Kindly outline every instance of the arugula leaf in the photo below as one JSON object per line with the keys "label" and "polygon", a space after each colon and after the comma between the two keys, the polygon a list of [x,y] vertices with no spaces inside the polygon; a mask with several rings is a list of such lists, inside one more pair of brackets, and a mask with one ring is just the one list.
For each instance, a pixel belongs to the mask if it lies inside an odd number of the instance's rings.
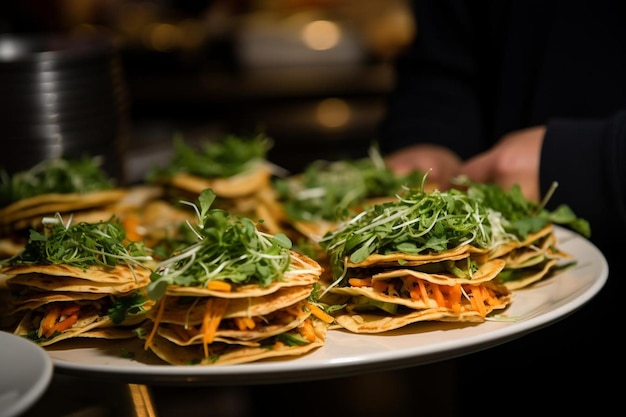
{"label": "arugula leaf", "polygon": [[148,288],[148,292],[151,298],[158,299],[163,295],[168,284],[203,287],[211,280],[222,280],[237,284],[257,284],[264,287],[282,278],[284,272],[291,268],[291,252],[292,242],[286,235],[278,234],[274,236],[260,231],[251,219],[230,214],[225,210],[209,208],[215,198],[215,193],[210,189],[206,189],[200,195],[198,200],[200,208],[193,204],[199,219],[197,225],[186,224],[194,231],[197,241],[171,257],[159,263],[151,276],[152,281]]}
{"label": "arugula leaf", "polygon": [[529,234],[538,231],[549,223],[558,224],[569,228],[588,238],[591,234],[590,224],[584,219],[578,217],[568,205],[561,205],[552,211],[545,209],[545,201],[541,204],[526,200],[522,193],[520,186],[516,184],[507,191],[495,183],[482,183],[474,182],[462,177],[455,179],[456,184],[467,187],[467,193],[491,208],[503,214],[511,222],[505,228],[523,238]]}
{"label": "arugula leaf", "polygon": [[122,323],[128,315],[136,315],[147,311],[146,304],[148,298],[137,291],[135,291],[126,296],[110,296],[111,306],[108,310],[108,314],[113,322],[113,323],[118,324]]}

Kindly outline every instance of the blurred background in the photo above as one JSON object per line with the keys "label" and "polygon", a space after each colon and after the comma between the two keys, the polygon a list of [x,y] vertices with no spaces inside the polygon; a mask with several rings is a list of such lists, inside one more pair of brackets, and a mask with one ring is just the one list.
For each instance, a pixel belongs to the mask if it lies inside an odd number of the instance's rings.
{"label": "blurred background", "polygon": [[386,95],[393,86],[392,62],[414,35],[415,29],[406,0],[100,0],[20,0],[0,3],[0,33],[60,33],[75,37],[87,37],[99,34],[113,37],[118,48],[125,82],[129,125],[126,181],[139,182],[147,168],[167,158],[173,136],[178,131],[191,141],[225,133],[250,134],[263,129],[276,143],[269,155],[272,161],[293,172],[298,172],[307,162],[320,158],[333,159],[365,156],[371,143],[376,140],[376,128],[383,115]]}
{"label": "blurred background", "polygon": [[[385,98],[394,85],[392,63],[413,38],[417,27],[410,14],[408,0],[0,0],[0,35],[56,34],[78,39],[102,36],[113,39],[118,55],[113,62],[115,89],[124,89],[114,97],[122,115],[124,182],[141,182],[150,168],[168,161],[174,135],[180,132],[187,141],[199,141],[230,133],[248,135],[263,129],[274,141],[269,160],[296,174],[312,160],[366,156],[385,111]],[[326,415],[415,416],[415,391],[428,400],[419,402],[420,416],[455,416],[450,379],[454,374],[452,361],[413,369],[374,373],[324,381],[241,387],[152,387],[159,415],[220,416],[246,417],[266,415],[279,409],[294,410],[300,416]],[[25,416],[46,415],[125,415],[114,395],[120,388],[117,384],[58,375],[47,396]],[[17,139],[6,131],[0,136],[5,162],[13,159]],[[17,113],[5,94],[0,109],[4,121],[29,119]],[[14,72],[1,70],[0,91],[15,93],[18,98],[20,85],[10,86]],[[55,127],[57,113],[40,113]],[[31,65],[35,78],[44,69]],[[7,52],[0,49],[0,64]]]}

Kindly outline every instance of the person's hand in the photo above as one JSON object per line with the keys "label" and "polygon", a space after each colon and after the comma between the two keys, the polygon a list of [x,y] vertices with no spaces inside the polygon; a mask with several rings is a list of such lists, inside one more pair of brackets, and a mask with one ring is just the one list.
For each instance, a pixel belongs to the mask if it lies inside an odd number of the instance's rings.
{"label": "person's hand", "polygon": [[458,174],[465,175],[472,181],[487,183],[492,182],[498,184],[506,190],[518,183],[525,197],[530,200],[539,201],[540,197],[539,172],[542,145],[545,133],[545,126],[538,126],[513,132],[503,136],[501,140],[489,150],[473,157],[460,167]]}
{"label": "person's hand", "polygon": [[430,144],[417,144],[399,150],[388,155],[385,159],[387,166],[394,172],[399,175],[405,175],[415,170],[428,174],[427,180],[428,188],[436,188],[442,190],[449,188],[451,179],[455,176],[462,162],[459,156],[447,148],[442,146]]}

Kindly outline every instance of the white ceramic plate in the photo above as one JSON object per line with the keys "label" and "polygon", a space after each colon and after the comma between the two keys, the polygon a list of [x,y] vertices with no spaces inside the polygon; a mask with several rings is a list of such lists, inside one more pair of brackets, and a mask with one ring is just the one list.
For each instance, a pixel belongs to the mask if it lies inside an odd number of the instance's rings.
{"label": "white ceramic plate", "polygon": [[366,372],[381,371],[424,364],[467,354],[506,342],[543,327],[565,317],[582,306],[600,291],[608,278],[608,267],[605,257],[593,244],[576,234],[558,227],[559,248],[575,257],[578,264],[529,288],[515,291],[513,301],[501,318],[477,324],[441,323],[420,323],[384,334],[372,335],[359,335],[337,330],[329,331],[325,345],[306,356],[245,364],[218,366],[174,366],[162,363],[143,350],[140,341],[74,341],[48,349],[58,372],[77,375],[89,375],[135,383],[203,383],[209,385],[224,385],[291,382],[353,375]]}
{"label": "white ceramic plate", "polygon": [[0,331],[0,417],[11,417],[20,415],[33,405],[43,395],[51,380],[53,372],[53,364],[51,358],[45,350],[31,341],[7,332]]}

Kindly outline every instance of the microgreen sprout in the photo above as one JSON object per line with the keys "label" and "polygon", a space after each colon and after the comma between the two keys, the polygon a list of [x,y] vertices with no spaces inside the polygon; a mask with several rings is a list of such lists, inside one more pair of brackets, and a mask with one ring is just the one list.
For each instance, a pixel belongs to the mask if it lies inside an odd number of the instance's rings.
{"label": "microgreen sprout", "polygon": [[114,185],[114,180],[107,175],[101,168],[102,158],[93,157],[76,160],[64,159],[51,159],[43,161],[27,170],[10,175],[5,171],[0,171],[0,208],[17,201],[27,198],[50,193],[83,193],[111,189]]}
{"label": "microgreen sprout", "polygon": [[191,244],[176,254],[162,261],[156,266],[148,292],[151,298],[158,299],[164,294],[167,284],[204,287],[212,280],[222,280],[237,284],[255,284],[265,287],[282,278],[285,272],[291,268],[291,240],[284,234],[271,235],[259,230],[251,219],[245,217],[232,215],[224,210],[211,208],[216,194],[210,189],[206,189],[199,196],[199,206],[190,203],[194,208],[198,217],[197,225],[187,224],[193,229],[198,241]]}
{"label": "microgreen sprout", "polygon": [[60,264],[68,265],[85,269],[95,265],[111,267],[121,264],[132,266],[143,266],[152,259],[142,242],[127,242],[125,230],[113,215],[108,221],[72,223],[72,215],[66,223],[58,212],[54,217],[45,217],[41,220],[44,226],[43,232],[31,228],[28,242],[20,253],[2,262],[9,265],[29,264],[37,264],[41,265]]}
{"label": "microgreen sprout", "polygon": [[342,275],[346,256],[354,263],[361,262],[373,253],[386,254],[398,252],[412,254],[439,252],[463,245],[471,245],[481,248],[491,248],[500,243],[518,239],[515,235],[507,232],[504,227],[505,219],[464,192],[457,190],[442,192],[436,190],[429,193],[422,191],[413,191],[403,197],[398,196],[396,201],[371,206],[333,231],[327,233],[319,243],[326,250],[330,256],[334,277]]}
{"label": "microgreen sprout", "polygon": [[392,197],[406,187],[414,187],[422,181],[423,175],[416,171],[406,176],[398,176],[386,166],[377,148],[373,145],[369,151],[369,157],[360,159],[331,161],[318,160],[313,162],[306,167],[302,175],[288,178],[281,178],[274,180],[275,187],[278,192],[279,198],[290,218],[311,222],[323,220],[334,222],[344,220],[352,216],[359,206],[366,203],[368,199],[382,197]]}

